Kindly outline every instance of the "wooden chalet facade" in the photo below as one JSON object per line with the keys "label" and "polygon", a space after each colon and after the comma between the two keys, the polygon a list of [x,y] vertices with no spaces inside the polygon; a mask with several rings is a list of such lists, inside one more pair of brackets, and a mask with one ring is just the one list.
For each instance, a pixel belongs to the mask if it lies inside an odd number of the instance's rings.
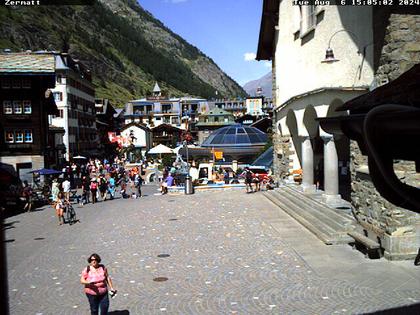
{"label": "wooden chalet facade", "polygon": [[55,87],[55,58],[53,54],[15,53],[0,54],[0,103],[2,107],[0,114],[0,162],[8,164],[14,167],[22,179],[31,179],[27,174],[30,170],[49,166],[48,151],[49,136],[48,129],[48,115],[58,113],[51,89]]}

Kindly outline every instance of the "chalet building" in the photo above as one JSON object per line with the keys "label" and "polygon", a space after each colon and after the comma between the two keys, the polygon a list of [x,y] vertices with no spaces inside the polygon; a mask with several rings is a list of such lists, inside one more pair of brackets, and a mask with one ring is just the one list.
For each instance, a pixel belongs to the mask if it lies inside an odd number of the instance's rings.
{"label": "chalet building", "polygon": [[122,142],[122,147],[126,149],[128,153],[127,154],[130,161],[139,160],[143,156],[145,156],[146,152],[152,148],[153,141],[152,140],[152,131],[146,126],[141,124],[135,123],[131,123],[124,126],[121,131],[120,135]]}
{"label": "chalet building", "polygon": [[235,124],[234,117],[232,113],[222,109],[216,108],[209,111],[210,112],[201,113],[199,117],[199,121],[196,125],[197,132],[198,136],[198,143],[201,144],[209,136],[211,132],[219,128]]}
{"label": "chalet building", "polygon": [[169,98],[162,95],[159,85],[156,83],[154,87],[152,95],[141,99],[131,101],[126,104],[124,112],[124,116],[125,124],[136,123],[143,124],[152,129],[162,125],[169,125],[175,128],[183,130],[185,133],[187,131],[196,139],[196,130],[195,126],[199,119],[199,115],[202,110],[210,107],[206,99],[188,97],[174,98]]}
{"label": "chalet building", "polygon": [[[403,259],[415,257],[419,246],[419,219],[410,212],[383,199],[375,189],[371,181],[366,157],[362,156],[356,142],[350,140],[341,133],[336,134],[320,126],[319,119],[333,118],[339,120],[336,116],[347,115],[346,111],[335,111],[345,104],[350,104],[352,100],[395,79],[420,61],[420,48],[419,44],[420,20],[417,8],[404,7],[340,6],[316,6],[312,5],[294,6],[291,1],[264,0],[257,55],[257,60],[271,60],[273,77],[273,130],[274,156],[273,163],[274,175],[281,181],[281,174],[292,174],[296,171],[302,171],[301,191],[309,196],[314,193],[321,194],[323,202],[334,208],[343,198],[351,203],[358,220],[362,226],[361,233],[378,244],[382,249],[385,257],[389,259]],[[410,176],[398,175],[410,182]],[[414,95],[410,102],[417,102]]]}
{"label": "chalet building", "polygon": [[98,135],[99,141],[99,150],[107,156],[111,155],[115,152],[116,146],[110,143],[108,133],[116,131],[116,127],[114,115],[117,113],[111,103],[108,99],[95,99],[96,123],[96,127]]}
{"label": "chalet building", "polygon": [[52,118],[52,125],[59,127],[63,127],[65,131],[63,142],[66,148],[65,158],[68,162],[72,156],[81,155],[93,156],[98,154],[98,140],[96,125],[95,93],[90,70],[78,60],[73,58],[68,53],[56,53],[56,86],[53,90],[55,100],[60,114]]}
{"label": "chalet building", "polygon": [[239,99],[229,99],[231,100],[223,99],[219,99],[217,100],[216,100],[211,104],[210,109],[217,108],[222,109],[229,112],[233,114],[235,118],[237,118],[245,114],[247,111],[245,100]]}
{"label": "chalet building", "polygon": [[166,146],[171,148],[175,148],[181,141],[182,143],[182,135],[184,131],[181,129],[168,124],[160,124],[159,126],[152,128],[153,147],[159,145],[157,144],[162,144]]}
{"label": "chalet building", "polygon": [[31,179],[29,171],[50,166],[53,162],[48,155],[51,148],[48,129],[48,115],[59,114],[51,91],[55,86],[55,69],[56,63],[54,54],[36,53],[5,53],[0,55],[0,103],[2,107],[0,114],[0,162],[13,166],[22,179]]}
{"label": "chalet building", "polygon": [[115,129],[118,133],[124,125],[125,123],[124,117],[125,111],[124,113],[124,108],[115,108],[114,121]]}

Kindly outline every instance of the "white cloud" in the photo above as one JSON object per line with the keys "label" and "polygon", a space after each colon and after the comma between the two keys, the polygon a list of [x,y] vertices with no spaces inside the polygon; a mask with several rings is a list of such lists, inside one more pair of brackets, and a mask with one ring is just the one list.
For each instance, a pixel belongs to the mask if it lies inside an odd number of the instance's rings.
{"label": "white cloud", "polygon": [[264,66],[271,69],[272,67],[272,63],[268,61],[266,61],[265,63],[264,61]]}
{"label": "white cloud", "polygon": [[254,61],[256,57],[256,54],[251,52],[247,52],[249,53],[245,53],[244,56],[244,60],[247,61]]}

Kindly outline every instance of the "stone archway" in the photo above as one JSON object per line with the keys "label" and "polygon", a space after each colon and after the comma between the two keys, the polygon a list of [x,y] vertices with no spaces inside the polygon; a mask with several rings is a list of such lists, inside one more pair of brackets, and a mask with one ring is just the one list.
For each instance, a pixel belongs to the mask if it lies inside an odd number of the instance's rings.
{"label": "stone archway", "polygon": [[316,119],[319,117],[313,105],[308,105],[305,109],[303,120],[303,124],[307,131],[311,141],[313,152],[313,184],[315,184],[317,188],[323,190],[324,188],[324,142],[320,136],[319,127],[319,123]]}
{"label": "stone archway", "polygon": [[[335,149],[337,153],[338,165],[338,192],[341,197],[347,201],[351,201],[351,176],[349,166],[350,168],[350,140],[344,135],[333,135],[331,140],[335,142],[334,143]],[[342,111],[336,111],[336,109],[344,103],[340,98],[335,98],[329,105],[327,113],[327,117],[343,116],[348,114]],[[330,141],[327,138],[326,141]]]}

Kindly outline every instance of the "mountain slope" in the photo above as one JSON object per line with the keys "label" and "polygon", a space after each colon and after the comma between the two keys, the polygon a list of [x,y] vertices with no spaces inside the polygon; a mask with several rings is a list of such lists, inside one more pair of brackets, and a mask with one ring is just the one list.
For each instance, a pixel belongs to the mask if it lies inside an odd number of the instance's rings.
{"label": "mountain slope", "polygon": [[215,63],[196,48],[174,33],[137,4],[135,0],[101,0],[90,6],[46,6],[25,8],[0,7],[0,48],[10,48],[14,51],[27,50],[48,50],[67,51],[87,65],[92,70],[97,97],[107,97],[115,104],[122,105],[128,100],[150,94],[154,81],[158,81],[163,91],[172,96],[191,95],[209,98],[215,95],[215,91],[226,97],[245,96],[245,92],[238,84],[224,73]]}
{"label": "mountain slope", "polygon": [[272,96],[272,75],[270,71],[269,73],[268,73],[262,77],[256,80],[250,81],[243,85],[244,90],[251,96],[255,96],[257,88],[260,87],[262,88],[262,94],[263,96],[271,98]]}

